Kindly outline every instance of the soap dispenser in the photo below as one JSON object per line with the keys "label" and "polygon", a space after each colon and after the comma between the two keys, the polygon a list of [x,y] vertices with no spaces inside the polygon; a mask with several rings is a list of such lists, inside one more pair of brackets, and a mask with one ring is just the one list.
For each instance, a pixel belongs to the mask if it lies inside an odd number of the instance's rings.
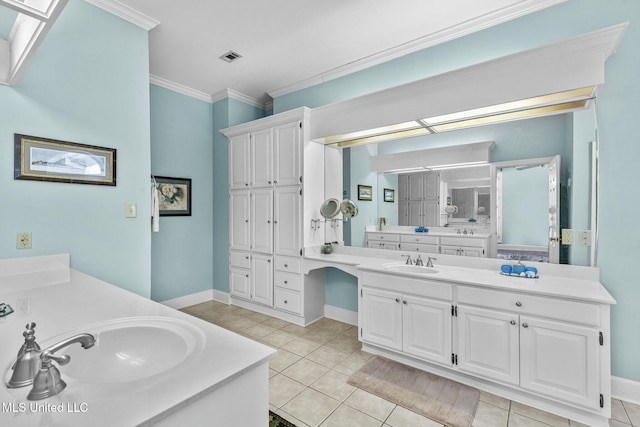
{"label": "soap dispenser", "polygon": [[34,378],[40,367],[40,361],[41,349],[35,340],[35,328],[36,324],[31,322],[26,325],[26,329],[23,333],[25,341],[18,352],[15,364],[12,366],[13,372],[11,378],[7,384],[7,388],[17,388],[27,386],[33,383]]}

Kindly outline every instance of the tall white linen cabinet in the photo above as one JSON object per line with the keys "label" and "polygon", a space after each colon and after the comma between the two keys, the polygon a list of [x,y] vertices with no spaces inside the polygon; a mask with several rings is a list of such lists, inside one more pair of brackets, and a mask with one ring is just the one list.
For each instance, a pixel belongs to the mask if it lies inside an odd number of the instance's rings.
{"label": "tall white linen cabinet", "polygon": [[305,247],[323,244],[323,227],[319,228],[319,209],[324,199],[324,148],[322,144],[311,141],[309,137],[310,112],[309,108],[300,108],[221,130],[228,140],[229,218],[229,289],[232,303],[301,325],[307,325],[322,317],[324,312],[324,272],[318,270],[305,275],[302,271],[302,258]]}

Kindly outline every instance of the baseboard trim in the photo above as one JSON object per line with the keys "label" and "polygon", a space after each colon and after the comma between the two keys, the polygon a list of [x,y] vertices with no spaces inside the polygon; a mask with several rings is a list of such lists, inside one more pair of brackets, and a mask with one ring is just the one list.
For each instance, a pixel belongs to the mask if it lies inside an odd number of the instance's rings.
{"label": "baseboard trim", "polygon": [[640,382],[634,381],[619,377],[611,376],[611,384],[612,396],[613,398],[621,400],[635,404],[640,405]]}
{"label": "baseboard trim", "polygon": [[216,290],[208,290],[197,293],[191,294],[176,298],[159,302],[162,304],[176,309],[184,308],[193,305],[205,302],[210,301],[214,298]]}
{"label": "baseboard trim", "polygon": [[357,326],[358,320],[358,313],[353,311],[329,305],[324,305],[324,317],[339,321],[353,325]]}

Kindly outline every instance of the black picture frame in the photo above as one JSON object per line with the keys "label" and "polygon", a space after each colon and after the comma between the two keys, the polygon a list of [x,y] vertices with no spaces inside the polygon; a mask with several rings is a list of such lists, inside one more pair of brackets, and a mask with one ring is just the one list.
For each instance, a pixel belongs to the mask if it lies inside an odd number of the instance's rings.
{"label": "black picture frame", "polygon": [[367,201],[372,201],[373,197],[372,186],[364,185],[358,185],[358,200]]}
{"label": "black picture frame", "polygon": [[192,216],[192,180],[189,178],[181,178],[161,176],[154,176],[154,185],[158,191],[159,205],[159,210],[160,216]]}
{"label": "black picture frame", "polygon": [[383,191],[383,201],[386,202],[392,203],[395,202],[395,190],[393,189],[384,188]]}

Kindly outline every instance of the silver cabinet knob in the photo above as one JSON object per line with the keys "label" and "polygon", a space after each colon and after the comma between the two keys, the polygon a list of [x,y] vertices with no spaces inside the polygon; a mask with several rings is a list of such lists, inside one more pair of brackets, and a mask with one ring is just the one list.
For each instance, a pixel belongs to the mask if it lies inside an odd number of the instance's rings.
{"label": "silver cabinet knob", "polygon": [[398,303],[401,301],[399,300],[401,299],[397,298],[394,300]]}
{"label": "silver cabinet knob", "polygon": [[403,300],[403,304],[405,304],[406,306],[407,302],[406,300],[405,300]]}
{"label": "silver cabinet knob", "polygon": [[288,284],[288,281],[286,280],[285,279],[284,284]]}
{"label": "silver cabinet knob", "polygon": [[284,264],[284,267],[287,268],[288,268],[288,264]]}
{"label": "silver cabinet knob", "polygon": [[527,328],[530,326],[526,323],[523,323],[522,326],[523,328]]}
{"label": "silver cabinet knob", "polygon": [[516,324],[515,320],[511,320],[510,323],[512,325],[516,325]]}
{"label": "silver cabinet knob", "polygon": [[284,304],[287,304],[288,302],[288,300],[284,300]]}
{"label": "silver cabinet knob", "polygon": [[518,301],[514,304],[518,307],[521,307],[522,305],[523,304],[519,301]]}

